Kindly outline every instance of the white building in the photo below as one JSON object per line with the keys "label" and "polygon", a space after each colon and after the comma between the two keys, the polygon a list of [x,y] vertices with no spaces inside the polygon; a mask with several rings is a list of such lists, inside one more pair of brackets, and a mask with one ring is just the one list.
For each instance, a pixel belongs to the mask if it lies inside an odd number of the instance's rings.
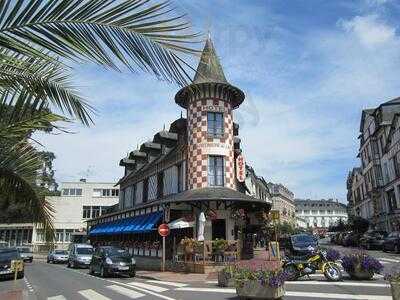
{"label": "white building", "polygon": [[296,217],[304,219],[308,228],[314,227],[321,228],[327,228],[332,225],[334,225],[340,220],[346,223],[348,219],[347,208],[345,204],[338,202],[338,200],[335,201],[331,199],[327,200],[309,200],[295,199],[296,213]]}
{"label": "white building", "polygon": [[[86,230],[86,220],[97,217],[106,211],[106,209],[113,205],[118,204],[119,198],[119,188],[114,186],[116,183],[90,183],[83,180],[77,182],[65,182],[60,185],[61,196],[49,196],[45,198],[52,204],[55,211],[53,224],[55,228],[55,244],[57,248],[66,248],[70,241],[71,233],[78,232]],[[34,251],[40,251],[44,250],[46,244],[44,238],[43,230],[31,223],[26,223],[22,224],[0,224],[0,241],[4,241],[11,246],[24,245],[31,245]]]}

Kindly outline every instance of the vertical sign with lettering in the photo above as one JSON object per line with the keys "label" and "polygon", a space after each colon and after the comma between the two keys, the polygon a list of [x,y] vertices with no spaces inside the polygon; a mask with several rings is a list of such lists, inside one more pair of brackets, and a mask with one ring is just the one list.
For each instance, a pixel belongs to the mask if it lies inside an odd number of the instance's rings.
{"label": "vertical sign with lettering", "polygon": [[237,158],[236,161],[236,176],[238,181],[240,182],[244,182],[245,180],[246,175],[245,166],[245,161],[243,155],[240,154]]}

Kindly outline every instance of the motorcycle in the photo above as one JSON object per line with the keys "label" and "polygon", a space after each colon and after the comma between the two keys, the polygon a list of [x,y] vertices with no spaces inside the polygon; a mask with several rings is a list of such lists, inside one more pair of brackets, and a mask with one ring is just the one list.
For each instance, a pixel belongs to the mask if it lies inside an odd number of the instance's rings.
{"label": "motorcycle", "polygon": [[330,261],[327,259],[327,255],[326,251],[322,250],[315,251],[312,248],[311,255],[304,259],[286,258],[283,263],[283,267],[284,271],[288,274],[288,280],[296,280],[304,276],[307,276],[311,274],[315,274],[317,271],[322,271],[322,272],[328,281],[340,281],[342,278],[342,273],[339,264],[334,261]]}

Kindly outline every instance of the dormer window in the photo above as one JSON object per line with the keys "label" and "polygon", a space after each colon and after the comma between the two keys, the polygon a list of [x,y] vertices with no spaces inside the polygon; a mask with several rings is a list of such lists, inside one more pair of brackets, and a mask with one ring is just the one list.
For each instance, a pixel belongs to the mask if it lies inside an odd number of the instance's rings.
{"label": "dormer window", "polygon": [[215,112],[208,112],[207,115],[207,128],[208,136],[211,137],[222,137],[224,132],[223,127],[224,129],[223,122],[223,113]]}

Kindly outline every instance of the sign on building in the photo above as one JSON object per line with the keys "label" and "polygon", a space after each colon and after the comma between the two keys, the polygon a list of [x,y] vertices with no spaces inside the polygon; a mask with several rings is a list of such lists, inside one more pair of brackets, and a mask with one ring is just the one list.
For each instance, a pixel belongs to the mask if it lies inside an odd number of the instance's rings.
{"label": "sign on building", "polygon": [[245,161],[243,155],[240,154],[236,159],[236,176],[238,181],[240,182],[244,182],[245,180],[246,175],[245,166]]}
{"label": "sign on building", "polygon": [[279,221],[280,217],[280,214],[278,210],[271,210],[270,213],[271,219],[274,221]]}

